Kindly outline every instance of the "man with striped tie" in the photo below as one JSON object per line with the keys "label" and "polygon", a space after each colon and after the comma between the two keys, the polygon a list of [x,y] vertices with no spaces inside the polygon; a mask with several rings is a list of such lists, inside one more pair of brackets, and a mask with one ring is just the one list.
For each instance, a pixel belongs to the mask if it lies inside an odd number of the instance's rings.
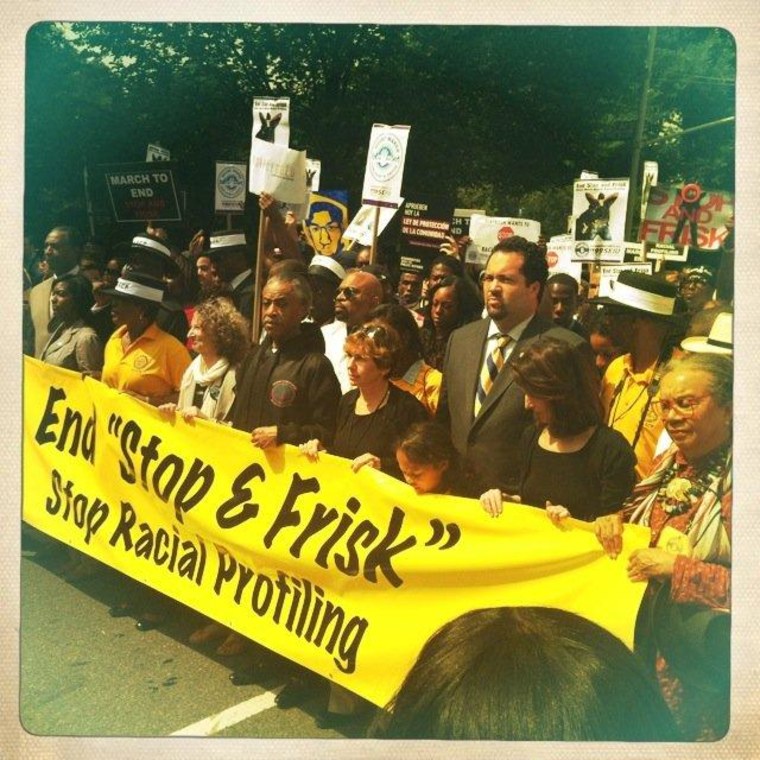
{"label": "man with striped tie", "polygon": [[520,457],[519,445],[522,431],[533,419],[525,406],[523,392],[514,381],[508,362],[511,353],[523,350],[542,334],[589,348],[581,337],[536,315],[548,274],[544,253],[533,243],[517,235],[502,239],[494,248],[480,277],[488,317],[455,330],[450,337],[444,362],[443,379],[437,419],[449,427],[455,447],[484,483],[510,494],[519,493]]}

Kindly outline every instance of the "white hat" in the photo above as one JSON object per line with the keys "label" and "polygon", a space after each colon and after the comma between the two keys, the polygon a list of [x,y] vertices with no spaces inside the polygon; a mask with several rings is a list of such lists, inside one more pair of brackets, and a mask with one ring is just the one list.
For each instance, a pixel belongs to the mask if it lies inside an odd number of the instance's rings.
{"label": "white hat", "polygon": [[710,353],[728,355],[733,355],[732,327],[733,317],[732,312],[721,312],[716,317],[708,336],[697,336],[686,338],[681,342],[681,346],[684,350],[695,353]]}

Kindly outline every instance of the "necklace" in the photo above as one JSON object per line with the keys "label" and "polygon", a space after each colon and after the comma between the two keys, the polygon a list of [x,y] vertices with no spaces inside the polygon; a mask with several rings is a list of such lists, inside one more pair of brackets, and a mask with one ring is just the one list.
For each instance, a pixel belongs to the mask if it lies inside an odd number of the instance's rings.
{"label": "necklace", "polygon": [[385,393],[379,402],[375,406],[373,410],[370,406],[365,400],[365,405],[367,410],[365,414],[369,415],[375,412],[385,404],[389,396],[390,392],[390,382],[387,386]]}

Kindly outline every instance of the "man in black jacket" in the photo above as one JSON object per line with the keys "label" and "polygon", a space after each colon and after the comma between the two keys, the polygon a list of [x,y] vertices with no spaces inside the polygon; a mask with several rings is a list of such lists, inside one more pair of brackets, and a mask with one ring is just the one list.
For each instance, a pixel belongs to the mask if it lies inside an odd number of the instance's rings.
{"label": "man in black jacket", "polygon": [[237,373],[236,395],[231,414],[233,427],[250,432],[253,444],[263,449],[285,443],[297,445],[315,437],[330,444],[334,433],[335,417],[341,390],[331,364],[324,354],[324,341],[318,326],[301,321],[308,315],[311,303],[311,292],[306,278],[299,274],[283,272],[267,280],[262,295],[262,323],[266,336],[262,343],[251,348]]}

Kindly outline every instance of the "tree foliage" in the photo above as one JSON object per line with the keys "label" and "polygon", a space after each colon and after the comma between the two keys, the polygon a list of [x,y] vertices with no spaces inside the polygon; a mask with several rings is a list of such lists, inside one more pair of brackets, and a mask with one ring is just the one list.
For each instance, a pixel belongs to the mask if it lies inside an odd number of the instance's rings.
{"label": "tree foliage", "polygon": [[[212,217],[214,160],[246,160],[250,144],[252,97],[262,95],[291,96],[291,145],[322,161],[322,188],[348,188],[354,209],[359,198],[372,122],[412,125],[403,185],[407,197],[428,192],[496,214],[535,208],[549,232],[562,231],[569,208],[552,207],[567,200],[570,183],[585,167],[608,177],[628,176],[647,48],[646,28],[213,24],[77,23],[68,26],[41,23],[30,30],[27,41],[26,217],[29,229],[39,235],[64,216],[84,227],[83,165],[143,160],[148,141],[169,147],[188,193],[190,226],[209,225]],[[732,125],[681,135],[679,131],[734,114],[735,49],[729,34],[717,29],[672,28],[659,30],[643,142],[656,139],[670,119],[672,138],[643,149],[642,157],[659,161],[662,181],[689,179],[720,189],[733,188],[734,139]]]}

